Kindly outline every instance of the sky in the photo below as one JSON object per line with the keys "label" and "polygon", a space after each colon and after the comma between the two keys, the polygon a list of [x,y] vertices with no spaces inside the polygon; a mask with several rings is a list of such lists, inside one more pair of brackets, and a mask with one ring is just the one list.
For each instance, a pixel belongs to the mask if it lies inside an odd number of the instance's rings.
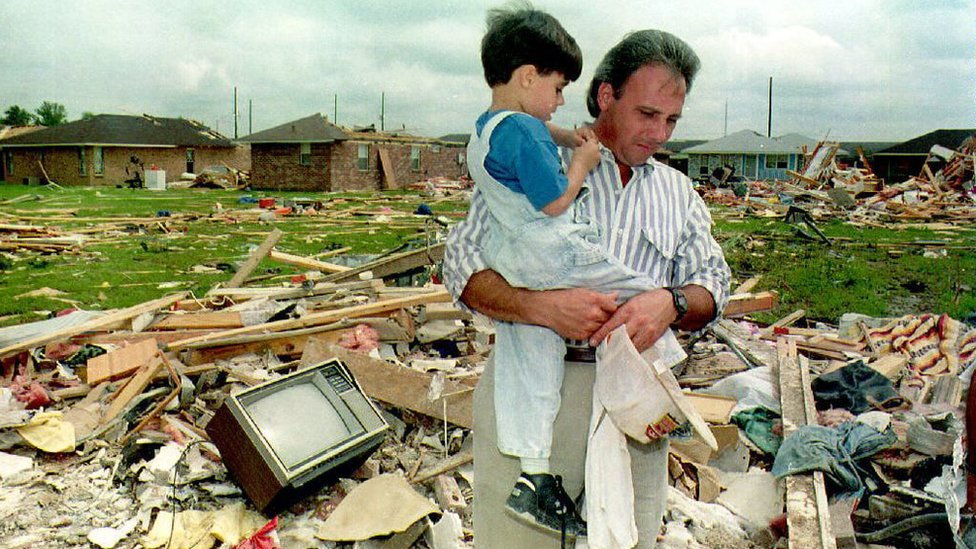
{"label": "sky", "polygon": [[[500,1],[454,0],[183,1],[5,0],[0,1],[0,113],[14,104],[33,112],[44,100],[63,104],[71,121],[87,112],[193,118],[233,138],[235,87],[238,100],[238,135],[243,136],[319,112],[346,127],[369,125],[426,136],[469,132],[476,117],[490,104],[490,93],[482,77],[479,49],[487,9],[507,5]],[[976,0],[820,0],[813,2],[770,0],[705,1],[615,0],[535,0],[532,5],[553,14],[578,41],[584,56],[583,74],[565,90],[566,103],[552,120],[569,127],[589,120],[583,98],[593,70],[605,52],[629,31],[655,27],[677,35],[693,47],[703,63],[672,139],[712,139],[744,129],[766,133],[770,77],[772,81],[772,136],[799,133],[815,139],[850,141],[901,141],[941,128],[976,128]]]}

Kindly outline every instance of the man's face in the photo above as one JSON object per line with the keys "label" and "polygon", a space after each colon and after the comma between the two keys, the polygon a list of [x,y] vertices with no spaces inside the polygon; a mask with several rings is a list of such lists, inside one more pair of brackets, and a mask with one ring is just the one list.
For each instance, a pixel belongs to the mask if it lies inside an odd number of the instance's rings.
{"label": "man's face", "polygon": [[618,97],[614,97],[614,88],[605,82],[599,86],[597,98],[601,111],[593,127],[602,143],[614,153],[617,162],[629,166],[637,166],[645,163],[670,137],[681,114],[686,94],[686,85],[683,77],[674,75],[671,70],[660,65],[646,65],[636,71],[626,80]]}

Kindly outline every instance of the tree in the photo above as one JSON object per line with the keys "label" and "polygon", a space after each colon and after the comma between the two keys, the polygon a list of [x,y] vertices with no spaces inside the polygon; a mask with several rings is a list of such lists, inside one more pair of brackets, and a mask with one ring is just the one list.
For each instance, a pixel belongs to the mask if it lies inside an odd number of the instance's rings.
{"label": "tree", "polygon": [[67,112],[65,107],[61,104],[48,101],[44,101],[40,107],[35,112],[34,120],[39,124],[46,126],[56,126],[67,122]]}
{"label": "tree", "polygon": [[93,119],[96,115],[92,112],[90,111],[86,111],[82,113],[80,120],[89,120]]}
{"label": "tree", "polygon": [[25,109],[17,105],[13,105],[6,110],[4,118],[0,119],[0,123],[7,125],[15,126],[30,125],[33,116]]}

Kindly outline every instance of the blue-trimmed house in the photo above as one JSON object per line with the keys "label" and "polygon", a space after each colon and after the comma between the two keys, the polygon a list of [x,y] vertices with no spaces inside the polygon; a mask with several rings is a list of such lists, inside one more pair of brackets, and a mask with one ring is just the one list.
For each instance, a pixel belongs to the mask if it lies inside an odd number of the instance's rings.
{"label": "blue-trimmed house", "polygon": [[723,137],[681,150],[679,155],[687,157],[689,178],[697,179],[706,178],[717,168],[732,166],[735,170],[735,175],[753,180],[776,179],[790,179],[787,170],[798,171],[804,166],[804,150],[811,152],[818,142],[812,139],[799,134],[789,134],[777,137],[767,137],[751,130],[743,130]]}

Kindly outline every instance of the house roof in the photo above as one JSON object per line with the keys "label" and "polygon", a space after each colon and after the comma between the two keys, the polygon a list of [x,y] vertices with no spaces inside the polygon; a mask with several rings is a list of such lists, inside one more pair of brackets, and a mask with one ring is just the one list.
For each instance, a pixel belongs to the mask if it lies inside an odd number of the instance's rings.
{"label": "house roof", "polygon": [[927,155],[933,145],[938,145],[952,149],[956,149],[968,138],[976,134],[976,129],[940,129],[875,152],[874,155]]}
{"label": "house roof", "polygon": [[52,146],[85,145],[162,147],[185,146],[199,146],[232,147],[233,143],[224,136],[195,121],[181,118],[165,118],[146,115],[141,116],[102,114],[88,119],[80,120],[51,127],[3,140],[3,146]]}
{"label": "house roof", "polygon": [[44,126],[35,125],[17,126],[0,125],[0,141],[28,133],[38,131],[44,129]]}
{"label": "house roof", "polygon": [[847,151],[849,156],[857,156],[857,148],[859,145],[866,156],[871,156],[877,152],[897,144],[894,142],[840,142],[840,146]]}
{"label": "house roof", "polygon": [[328,121],[320,112],[307,117],[285,123],[275,127],[248,135],[239,140],[243,142],[254,143],[321,142],[325,143],[349,139],[348,135],[344,130]]}
{"label": "house roof", "polygon": [[470,138],[470,133],[456,133],[452,134],[447,134],[439,137],[438,139],[445,142],[467,144]]}
{"label": "house roof", "polygon": [[680,152],[687,154],[720,154],[749,153],[772,154],[794,154],[801,153],[804,146],[810,151],[816,144],[816,140],[795,133],[771,138],[751,130],[742,130],[723,137],[684,149]]}

